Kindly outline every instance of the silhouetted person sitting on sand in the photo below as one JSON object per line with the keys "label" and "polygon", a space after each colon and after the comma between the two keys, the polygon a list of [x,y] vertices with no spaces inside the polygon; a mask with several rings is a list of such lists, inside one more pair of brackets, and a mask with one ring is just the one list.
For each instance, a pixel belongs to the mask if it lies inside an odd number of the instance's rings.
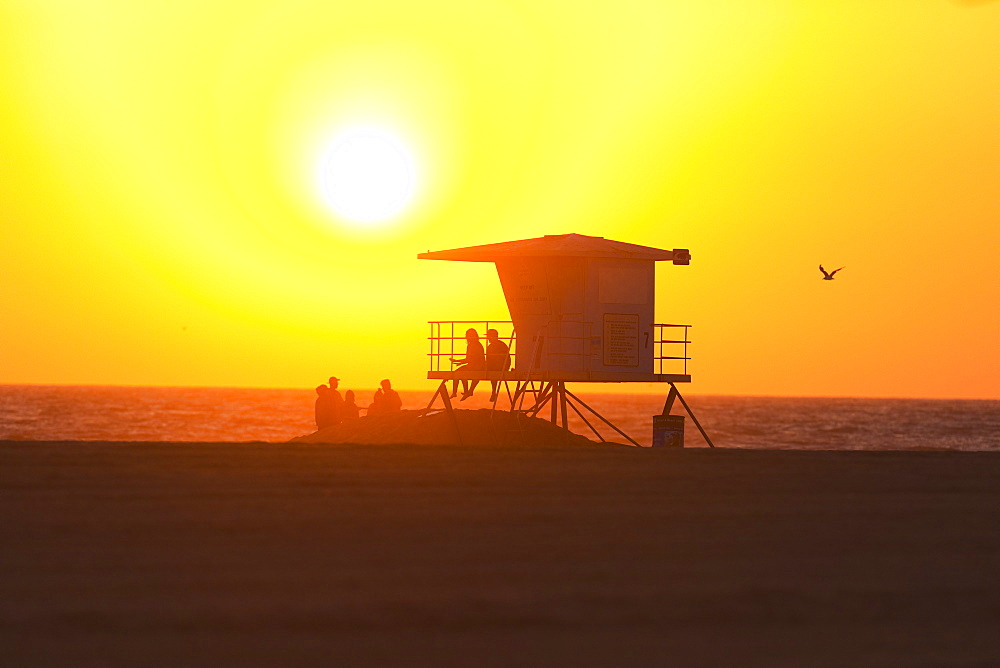
{"label": "silhouetted person sitting on sand", "polygon": [[345,394],[343,409],[343,421],[355,420],[359,418],[360,414],[360,410],[355,401],[355,394],[352,390],[348,390]]}
{"label": "silhouetted person sitting on sand", "polygon": [[334,424],[340,423],[343,419],[344,413],[344,401],[338,389],[339,383],[339,379],[331,375],[329,379],[330,396],[333,409],[333,416]]}
{"label": "silhouetted person sitting on sand", "polygon": [[381,387],[375,393],[372,404],[368,410],[368,415],[393,412],[401,410],[402,403],[398,393],[391,388],[391,383],[389,379],[383,379],[380,383]]}
{"label": "silhouetted person sitting on sand", "polygon": [[[465,337],[467,342],[466,356],[462,359],[450,358],[450,361],[459,366],[453,372],[452,398],[456,397],[458,381],[461,380],[463,387],[462,401],[471,397],[479,381],[486,373],[486,355],[477,332],[473,327],[467,330]],[[473,381],[470,386],[469,380]]]}
{"label": "silhouetted person sitting on sand", "polygon": [[317,430],[323,429],[336,423],[335,408],[330,388],[326,384],[321,384],[316,389],[317,397],[315,403],[315,418]]}
{"label": "silhouetted person sitting on sand", "polygon": [[[509,346],[499,339],[499,335],[497,329],[490,329],[487,331],[486,368],[488,373],[509,371],[511,362],[510,359]],[[492,390],[490,400],[492,403],[498,399],[499,381],[495,380],[491,380]]]}

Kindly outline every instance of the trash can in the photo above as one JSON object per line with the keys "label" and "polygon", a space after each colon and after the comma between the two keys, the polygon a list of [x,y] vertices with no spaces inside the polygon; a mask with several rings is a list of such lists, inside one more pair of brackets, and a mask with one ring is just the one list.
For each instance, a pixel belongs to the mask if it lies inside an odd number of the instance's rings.
{"label": "trash can", "polygon": [[652,447],[658,447],[683,448],[684,442],[684,416],[670,415],[653,415],[653,428]]}

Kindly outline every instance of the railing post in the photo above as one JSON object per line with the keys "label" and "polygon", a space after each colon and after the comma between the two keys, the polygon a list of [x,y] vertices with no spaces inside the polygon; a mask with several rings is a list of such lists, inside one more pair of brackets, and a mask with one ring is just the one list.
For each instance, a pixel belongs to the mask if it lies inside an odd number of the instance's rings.
{"label": "railing post", "polygon": [[683,354],[684,358],[684,362],[683,366],[684,370],[684,374],[687,375],[688,369],[687,370],[689,353],[688,352],[689,332],[689,326],[685,325],[684,330],[684,350]]}
{"label": "railing post", "polygon": [[663,327],[657,324],[656,328],[657,344],[658,348],[657,355],[657,373],[663,375]]}

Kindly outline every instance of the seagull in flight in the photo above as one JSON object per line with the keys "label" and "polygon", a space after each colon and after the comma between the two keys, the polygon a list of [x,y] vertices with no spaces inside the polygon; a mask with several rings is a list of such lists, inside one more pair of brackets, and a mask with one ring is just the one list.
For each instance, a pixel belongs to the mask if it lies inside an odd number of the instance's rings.
{"label": "seagull in flight", "polygon": [[826,271],[820,263],[819,269],[823,274],[823,280],[834,280],[834,275],[845,267],[841,267],[831,272]]}

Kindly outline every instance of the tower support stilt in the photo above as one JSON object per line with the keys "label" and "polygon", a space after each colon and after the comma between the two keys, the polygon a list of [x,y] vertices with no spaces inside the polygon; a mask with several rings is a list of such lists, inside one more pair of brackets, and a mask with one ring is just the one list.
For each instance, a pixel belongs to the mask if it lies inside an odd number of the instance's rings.
{"label": "tower support stilt", "polygon": [[671,388],[668,393],[661,415],[669,415],[675,399],[679,400],[705,440],[709,447],[714,448],[714,444],[681,394],[674,383],[669,383]]}
{"label": "tower support stilt", "polygon": [[463,445],[461,433],[448,390],[448,381],[443,379],[424,410],[424,414],[428,413],[432,408],[439,396],[441,397],[445,412],[449,415],[459,445]]}

